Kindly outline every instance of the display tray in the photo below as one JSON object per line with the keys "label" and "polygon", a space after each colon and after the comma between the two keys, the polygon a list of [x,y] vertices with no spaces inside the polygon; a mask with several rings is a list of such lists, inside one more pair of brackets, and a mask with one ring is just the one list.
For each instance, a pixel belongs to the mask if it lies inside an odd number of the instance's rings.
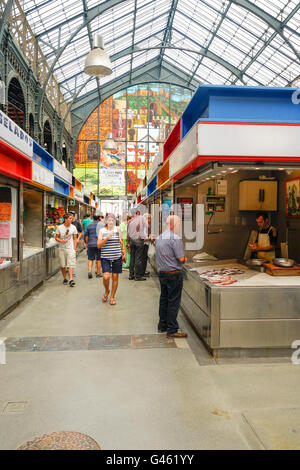
{"label": "display tray", "polygon": [[[271,276],[266,273],[261,273],[253,270],[242,263],[238,263],[237,260],[220,260],[216,262],[211,262],[201,263],[201,267],[198,263],[189,263],[184,266],[184,270],[195,279],[217,289],[225,288],[250,287],[262,288],[267,287],[300,287],[300,276],[296,275],[286,277],[284,276]],[[236,280],[236,282],[227,286],[223,286],[216,284],[214,284],[206,280],[202,280],[199,276],[199,274],[210,269],[214,270],[219,268],[237,268],[243,270],[244,274],[232,275],[232,279]]]}

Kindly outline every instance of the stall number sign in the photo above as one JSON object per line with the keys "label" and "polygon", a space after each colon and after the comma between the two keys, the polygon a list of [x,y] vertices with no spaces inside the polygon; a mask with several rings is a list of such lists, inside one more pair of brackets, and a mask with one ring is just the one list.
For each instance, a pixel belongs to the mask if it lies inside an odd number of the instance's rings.
{"label": "stall number sign", "polygon": [[193,198],[177,198],[177,203],[181,208],[181,214],[177,214],[180,216],[181,215],[182,216],[182,220],[192,220],[193,210]]}

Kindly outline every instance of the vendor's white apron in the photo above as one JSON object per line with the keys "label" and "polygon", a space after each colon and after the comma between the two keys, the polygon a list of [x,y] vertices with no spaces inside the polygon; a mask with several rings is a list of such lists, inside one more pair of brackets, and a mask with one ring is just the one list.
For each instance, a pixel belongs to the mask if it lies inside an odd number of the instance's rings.
{"label": "vendor's white apron", "polygon": [[[261,248],[266,247],[271,245],[270,240],[269,233],[272,227],[270,226],[268,233],[266,234],[259,233],[258,238],[258,246],[263,247]],[[257,257],[261,259],[266,259],[271,262],[272,262],[275,257],[275,250],[271,250],[273,251],[258,251],[257,253]]]}

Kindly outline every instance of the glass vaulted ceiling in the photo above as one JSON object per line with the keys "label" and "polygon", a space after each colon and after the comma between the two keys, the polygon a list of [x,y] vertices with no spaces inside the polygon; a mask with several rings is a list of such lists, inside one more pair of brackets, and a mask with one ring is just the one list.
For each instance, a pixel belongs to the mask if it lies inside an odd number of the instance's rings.
{"label": "glass vaulted ceiling", "polygon": [[[98,32],[104,36],[106,52],[110,55],[113,66],[113,75],[100,79],[100,86],[126,74],[130,76],[135,68],[153,60],[154,67],[160,67],[164,60],[188,74],[187,87],[193,79],[202,83],[289,86],[300,76],[300,0],[210,0],[127,0],[123,1],[75,0],[21,0],[21,5],[47,59],[49,64],[54,64],[54,73],[68,102],[76,92],[80,97],[97,88],[97,79],[89,80],[83,71],[85,58],[90,49],[93,33]],[[87,15],[94,11],[96,7],[102,8],[102,13],[86,22]],[[60,56],[56,59],[57,52],[70,38],[77,29],[78,31],[72,40],[64,49]],[[131,50],[134,45],[142,50],[132,54]],[[157,49],[167,44],[168,48]]]}

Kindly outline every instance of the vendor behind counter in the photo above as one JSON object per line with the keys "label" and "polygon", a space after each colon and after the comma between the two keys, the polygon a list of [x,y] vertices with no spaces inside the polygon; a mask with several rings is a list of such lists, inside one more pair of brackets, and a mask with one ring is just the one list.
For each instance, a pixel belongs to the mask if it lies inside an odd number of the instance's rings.
{"label": "vendor behind counter", "polygon": [[252,252],[252,258],[266,259],[271,263],[276,256],[275,251],[277,243],[278,235],[277,229],[269,224],[268,214],[264,213],[256,213],[256,221],[259,229],[255,243],[249,245]]}

